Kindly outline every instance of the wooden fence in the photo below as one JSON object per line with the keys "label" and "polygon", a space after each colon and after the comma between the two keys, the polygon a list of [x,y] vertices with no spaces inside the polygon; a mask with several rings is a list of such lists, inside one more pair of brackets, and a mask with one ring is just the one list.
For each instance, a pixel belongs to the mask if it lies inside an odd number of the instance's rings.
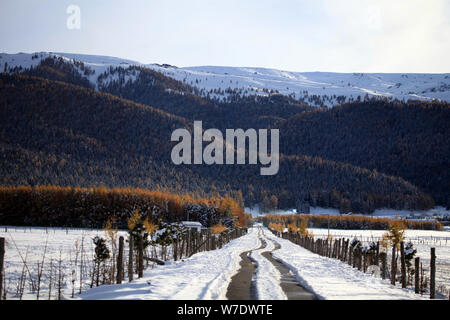
{"label": "wooden fence", "polygon": [[[199,252],[215,250],[221,248],[232,240],[247,234],[247,229],[238,228],[236,229],[228,230],[219,234],[212,234],[209,229],[198,232],[195,230],[189,230],[170,245],[171,251],[160,256],[154,256],[152,251],[143,247],[141,237],[137,246],[134,245],[131,236],[129,241],[128,268],[128,280],[132,282],[135,272],[139,278],[143,277],[143,272],[149,261],[162,265],[164,265],[165,261],[173,259],[175,261],[189,257]],[[123,238],[119,240],[119,251],[117,257],[117,267],[118,273],[116,277],[116,283],[121,283],[125,276],[124,265],[127,261],[124,258],[124,253]],[[144,261],[148,262],[145,265]]]}
{"label": "wooden fence", "polygon": [[[82,250],[79,267],[80,284],[78,293],[82,293],[83,282],[91,287],[106,284],[121,284],[128,277],[128,281],[132,281],[135,276],[139,278],[144,277],[144,269],[149,266],[151,261],[164,266],[165,261],[172,260],[176,261],[182,259],[190,257],[196,253],[206,251],[215,250],[221,248],[232,240],[247,234],[247,229],[236,229],[228,230],[216,235],[211,233],[209,229],[199,232],[191,230],[181,235],[172,243],[165,245],[159,245],[157,249],[155,245],[149,245],[144,248],[143,237],[138,238],[137,243],[133,243],[133,237],[127,236],[127,245],[124,244],[126,240],[124,236],[120,236],[118,240],[119,244],[116,253],[114,244],[111,248],[112,257],[98,263],[94,258],[90,265],[87,265],[88,260],[83,260],[83,248]],[[61,299],[61,290],[64,286],[63,279],[64,271],[62,265],[62,261],[58,259],[56,267],[54,262],[50,261],[50,278],[48,297],[51,298],[52,288],[58,289],[57,299]],[[0,237],[0,300],[6,299],[7,288],[5,286],[5,239]],[[75,294],[74,279],[72,273],[72,298]],[[32,274],[28,273],[29,279],[33,283]],[[29,268],[24,260],[24,270]],[[17,296],[22,300],[23,291]],[[21,278],[25,278],[23,270]],[[39,292],[36,297],[39,299]],[[128,253],[124,252],[128,248]],[[57,270],[59,276],[56,275]]]}
{"label": "wooden fence", "polygon": [[[416,293],[421,294],[425,293],[424,283],[426,283],[422,265],[418,256],[414,261],[414,281],[412,284],[412,274],[408,272],[406,264],[404,242],[400,243],[399,250],[396,245],[393,245],[391,259],[391,269],[389,273],[387,258],[387,252],[380,252],[380,241],[375,242],[375,246],[370,250],[366,250],[360,245],[355,244],[352,247],[352,241],[348,238],[338,238],[314,239],[314,237],[301,235],[297,233],[281,233],[275,230],[271,230],[274,234],[290,241],[312,252],[325,257],[337,259],[348,264],[364,273],[369,272],[369,266],[371,272],[378,274],[384,279],[389,278],[393,286],[399,279],[403,289],[413,284]],[[436,261],[435,248],[431,248],[429,297],[434,300],[436,296],[435,274],[436,276]],[[398,272],[397,268],[398,260],[400,260],[400,270]],[[396,277],[399,273],[400,278]]]}
{"label": "wooden fence", "polygon": [[1,301],[3,296],[3,292],[4,276],[5,278],[4,271],[4,266],[5,248],[5,238],[0,238],[0,299]]}

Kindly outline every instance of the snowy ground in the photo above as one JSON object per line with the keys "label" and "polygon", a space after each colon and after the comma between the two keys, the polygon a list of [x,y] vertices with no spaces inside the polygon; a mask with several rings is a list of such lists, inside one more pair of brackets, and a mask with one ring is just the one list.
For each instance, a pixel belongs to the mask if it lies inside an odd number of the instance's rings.
{"label": "snowy ground", "polygon": [[410,289],[403,289],[396,287],[390,285],[387,281],[369,274],[365,274],[338,260],[319,256],[287,240],[278,238],[268,231],[265,233],[267,237],[277,242],[281,245],[281,249],[273,252],[274,257],[280,260],[293,271],[300,283],[306,288],[312,291],[321,299],[332,299],[346,300],[350,299],[373,300],[386,300],[427,299],[416,294]]}
{"label": "snowy ground", "polygon": [[[255,278],[259,298],[266,299],[286,299],[285,295],[279,288],[279,273],[260,254],[265,251],[273,250],[272,240],[281,245],[281,249],[274,251],[274,257],[280,260],[292,270],[301,284],[316,294],[320,299],[364,299],[375,300],[382,299],[386,300],[399,299],[427,299],[426,296],[417,295],[410,289],[403,289],[392,286],[386,281],[368,274],[364,274],[337,260],[325,258],[310,252],[286,240],[278,238],[265,229],[261,236],[269,244],[266,248],[253,251],[251,257],[257,261],[258,269]],[[224,299],[232,275],[239,271],[239,253],[260,247],[257,228],[251,228],[248,235],[233,241],[222,249],[198,254],[183,262],[178,262],[146,271],[144,278],[122,285],[105,286],[92,289],[83,294],[78,298],[85,299]]]}
{"label": "snowy ground", "polygon": [[[386,209],[378,209],[373,212],[373,214],[367,214],[355,213],[352,215],[361,216],[379,217],[396,218],[407,218],[416,219],[421,218],[426,219],[435,217],[450,216],[450,211],[440,206],[438,206],[432,209],[423,211],[402,210]],[[262,213],[257,205],[256,207],[250,208],[245,208],[245,212],[250,213],[255,217],[262,216],[268,214],[274,214],[283,215],[296,214],[298,210],[294,209],[282,210],[278,210],[272,211],[268,213]],[[322,215],[339,216],[340,214],[338,209],[328,208],[314,207],[310,207],[310,214],[315,215]]]}
{"label": "snowy ground", "polygon": [[[7,242],[6,253],[6,285],[8,289],[8,299],[19,299],[15,295],[17,281],[22,274],[23,264],[21,256],[25,259],[32,275],[36,275],[37,263],[41,261],[44,248],[47,242],[47,251],[43,278],[47,276],[47,270],[51,259],[56,267],[61,252],[62,267],[65,285],[62,289],[63,298],[69,299],[75,286],[75,299],[187,299],[191,300],[210,299],[226,299],[226,291],[233,275],[239,271],[240,253],[253,250],[250,256],[258,266],[254,278],[259,299],[282,300],[287,298],[279,286],[280,276],[278,271],[261,253],[274,250],[274,244],[270,239],[281,245],[281,249],[273,251],[273,255],[293,271],[300,283],[322,299],[421,299],[421,296],[400,288],[391,286],[388,282],[360,272],[337,260],[321,257],[287,241],[276,237],[266,229],[262,230],[258,226],[249,230],[248,234],[232,241],[219,250],[199,253],[183,261],[169,262],[163,266],[149,267],[144,274],[144,278],[120,285],[107,285],[89,289],[90,275],[83,275],[82,295],[77,295],[79,289],[78,270],[80,255],[76,264],[75,257],[83,238],[84,248],[83,258],[85,265],[92,261],[93,251],[92,238],[97,235],[105,237],[104,230],[8,227],[5,233],[5,227],[0,227],[0,237],[5,237]],[[449,283],[450,269],[443,268],[450,263],[450,231],[435,231],[407,230],[407,240],[413,240],[426,269],[429,263],[429,249],[432,244],[436,248],[437,260],[437,284]],[[383,231],[359,230],[329,230],[336,237],[351,237],[358,236],[365,242],[371,241],[382,235]],[[32,290],[28,278],[23,299],[36,299],[36,292]],[[310,229],[316,237],[325,237],[328,233],[328,229]],[[44,284],[39,299],[48,299],[48,290]],[[265,248],[257,250],[261,245],[260,237],[267,243]],[[52,299],[56,299],[56,287],[52,292]],[[72,285],[72,270],[75,270],[75,280]],[[78,249],[74,246],[78,240]]]}
{"label": "snowy ground", "polygon": [[225,299],[227,288],[232,277],[240,267],[240,254],[245,251],[258,248],[260,243],[256,229],[250,229],[248,234],[232,241],[219,250],[198,253],[183,261],[171,262],[163,266],[157,266],[153,269],[147,269],[143,277],[130,283],[119,285],[101,286],[90,290],[76,297],[82,299],[132,299],[147,300],[151,299],[166,300],[198,300]]}
{"label": "snowy ground", "polygon": [[[7,295],[7,299],[18,299],[17,293],[17,283],[21,276],[24,266],[23,260],[25,260],[29,269],[25,268],[26,284],[24,292],[23,299],[36,299],[37,293],[32,287],[30,278],[36,281],[38,263],[42,263],[42,259],[45,251],[45,256],[42,286],[40,295],[40,299],[48,299],[49,292],[48,287],[51,262],[55,273],[58,266],[60,258],[62,263],[61,267],[64,278],[64,283],[63,292],[64,296],[70,296],[74,286],[77,293],[80,286],[79,275],[81,256],[85,265],[85,273],[82,278],[83,285],[82,290],[89,288],[89,282],[90,278],[87,272],[89,264],[91,264],[94,252],[94,247],[92,239],[96,236],[106,237],[104,230],[85,229],[41,228],[8,227],[4,226],[0,226],[0,237],[4,237],[6,241],[5,268]],[[55,300],[56,294],[55,288],[51,293],[51,298]],[[74,281],[72,284],[72,271],[75,271],[74,276]],[[125,234],[125,232],[119,232],[119,236]],[[81,248],[83,244],[83,255]]]}
{"label": "snowy ground", "polygon": [[[423,230],[405,230],[405,242],[409,241],[413,243],[414,247],[417,251],[416,256],[421,258],[426,275],[429,275],[430,265],[430,250],[433,246],[436,251],[436,287],[441,290],[438,286],[444,286],[446,291],[450,289],[450,230],[439,231]],[[371,242],[380,240],[385,231],[381,230],[346,230],[330,229],[329,232],[334,238],[345,238],[352,239],[356,237],[366,245]],[[326,238],[328,235],[328,229],[310,228],[308,230],[313,233],[316,238]],[[388,250],[388,262],[390,255],[390,250]]]}

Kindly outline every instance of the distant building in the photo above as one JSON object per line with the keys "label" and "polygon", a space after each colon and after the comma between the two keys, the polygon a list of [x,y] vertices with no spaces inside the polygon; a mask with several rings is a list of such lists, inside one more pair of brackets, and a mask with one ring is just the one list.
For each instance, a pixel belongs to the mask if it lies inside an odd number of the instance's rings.
{"label": "distant building", "polygon": [[203,227],[203,226],[200,222],[196,221],[182,221],[181,224],[182,225],[188,229],[191,230],[195,230],[200,233]]}

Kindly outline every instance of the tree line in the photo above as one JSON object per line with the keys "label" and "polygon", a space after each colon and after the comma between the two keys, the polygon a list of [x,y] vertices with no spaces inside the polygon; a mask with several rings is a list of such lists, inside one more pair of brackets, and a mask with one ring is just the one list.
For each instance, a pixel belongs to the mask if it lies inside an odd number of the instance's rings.
{"label": "tree line", "polygon": [[109,189],[105,187],[85,188],[79,188],[55,186],[32,186],[2,187],[0,189],[0,223],[6,225],[77,227],[102,228],[107,220],[113,218],[117,227],[123,229],[127,229],[129,218],[138,213],[143,220],[147,220],[156,224],[177,222],[189,220],[201,222],[204,227],[209,227],[219,224],[229,227],[247,227],[247,217],[244,213],[243,208],[230,197],[195,198],[188,194],[179,195],[163,191],[129,188],[117,188]]}
{"label": "tree line", "polygon": [[[339,216],[317,215],[276,215],[270,214],[260,218],[265,226],[272,224],[279,226],[279,231],[283,232],[285,228],[292,229],[292,228],[305,230],[305,227],[316,228],[345,229],[348,230],[356,229],[371,230],[387,230],[396,220],[385,218],[381,218],[365,216]],[[405,225],[406,228],[411,229],[434,230],[442,230],[443,227],[441,223],[437,221],[420,221],[402,220],[401,223]]]}

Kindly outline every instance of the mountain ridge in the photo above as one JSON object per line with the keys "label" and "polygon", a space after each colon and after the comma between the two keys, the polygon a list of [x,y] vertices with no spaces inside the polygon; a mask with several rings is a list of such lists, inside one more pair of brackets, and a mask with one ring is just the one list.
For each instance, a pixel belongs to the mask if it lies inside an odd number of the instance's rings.
{"label": "mountain ridge", "polygon": [[319,72],[295,72],[266,68],[209,66],[184,67],[180,68],[168,65],[144,64],[131,60],[113,57],[67,53],[57,53],[42,52],[26,54],[0,54],[0,67],[6,62],[12,67],[22,66],[24,68],[37,64],[29,61],[31,57],[36,56],[45,58],[53,55],[83,62],[95,71],[95,76],[89,77],[90,82],[96,85],[96,78],[110,67],[125,67],[134,65],[153,70],[197,88],[202,96],[214,97],[226,102],[228,95],[227,90],[235,91],[244,96],[255,95],[267,96],[273,93],[277,93],[294,98],[298,101],[307,103],[313,106],[329,107],[346,102],[362,99],[366,96],[402,100],[400,101],[415,100],[430,101],[434,99],[450,102],[450,73],[437,74],[411,73],[343,73]]}

